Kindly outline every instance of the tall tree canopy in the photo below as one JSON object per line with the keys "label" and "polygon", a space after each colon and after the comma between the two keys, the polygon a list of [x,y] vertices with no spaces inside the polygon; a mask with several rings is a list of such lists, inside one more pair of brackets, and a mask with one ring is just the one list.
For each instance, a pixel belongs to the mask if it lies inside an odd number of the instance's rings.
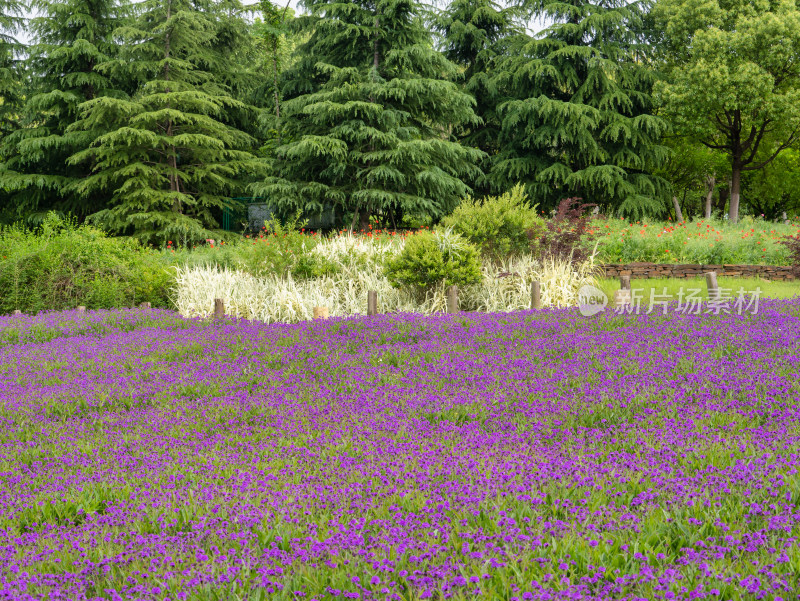
{"label": "tall tree canopy", "polygon": [[[123,72],[140,85],[133,98],[98,97],[80,105],[83,117],[71,131],[89,131],[105,125],[110,131],[97,139],[91,147],[72,156],[71,164],[94,161],[94,173],[82,181],[78,189],[85,193],[105,192],[109,197],[109,208],[96,213],[93,218],[114,231],[129,232],[146,242],[173,240],[188,242],[213,236],[224,208],[230,206],[240,184],[237,178],[260,167],[252,153],[257,141],[234,125],[229,115],[239,115],[248,108],[231,95],[229,54],[233,45],[221,35],[218,23],[220,4],[211,1],[169,0],[146,0],[137,6],[137,19],[118,30],[124,46],[121,58],[105,64],[103,72]],[[239,4],[231,0],[222,8],[233,11],[227,18],[238,19]]]}
{"label": "tall tree canopy", "polygon": [[611,210],[629,214],[656,213],[664,211],[665,181],[651,173],[651,168],[666,159],[668,152],[658,141],[668,124],[652,114],[651,89],[655,75],[648,65],[649,51],[644,39],[643,16],[646,7],[642,2],[582,0],[538,0],[530,5],[535,14],[553,24],[541,34],[527,41],[508,56],[496,73],[498,87],[506,90],[513,98],[499,106],[498,111],[502,120],[500,150],[494,162],[491,177],[497,189],[506,189],[519,180],[526,184],[534,201],[548,208],[566,196],[578,196]]}
{"label": "tall tree canopy", "polygon": [[287,139],[278,150],[271,166],[273,174],[255,188],[256,193],[275,200],[285,210],[301,209],[310,213],[319,212],[328,204],[338,207],[341,212],[352,215],[352,223],[365,223],[371,215],[391,216],[396,223],[403,213],[440,217],[471,191],[464,181],[479,176],[480,151],[462,146],[452,139],[452,128],[478,122],[471,98],[450,81],[456,76],[456,68],[433,48],[422,18],[422,4],[413,0],[359,0],[347,3],[325,0],[307,0],[304,4],[310,13],[305,23],[314,33],[300,49],[302,59],[285,77],[282,125]]}
{"label": "tall tree canopy", "polygon": [[[455,131],[462,144],[481,150],[488,154],[484,166],[488,172],[491,157],[499,152],[500,122],[497,116],[497,104],[504,97],[493,76],[497,62],[506,55],[513,39],[521,33],[519,23],[522,13],[517,7],[504,7],[494,0],[452,0],[442,12],[433,20],[434,28],[442,39],[441,43],[444,56],[463,70],[459,81],[463,83],[463,89],[476,100],[476,114],[481,118],[480,124],[469,124]],[[483,176],[478,184],[483,192],[490,191]]]}
{"label": "tall tree canopy", "polygon": [[[242,208],[241,196],[260,196],[281,217],[302,211],[309,219],[334,207],[339,224],[365,227],[371,218],[395,226],[441,219],[464,197],[502,193],[521,182],[533,202],[548,210],[565,197],[578,197],[619,215],[709,215],[724,212],[735,222],[741,210],[778,216],[796,206],[791,187],[794,151],[800,146],[800,0],[463,0],[303,0],[298,18],[288,0],[0,0],[0,224],[22,219],[33,225],[52,209],[96,222],[111,231],[155,244],[218,238]],[[533,36],[524,23],[548,25]]]}
{"label": "tall tree canopy", "polygon": [[659,86],[659,93],[665,107],[678,126],[693,134],[708,147],[726,152],[730,158],[731,180],[729,220],[738,221],[742,172],[762,169],[797,140],[800,129],[800,9],[794,0],[768,0],[757,2],[746,0],[660,0],[658,11],[665,32],[670,68],[668,79]]}
{"label": "tall tree canopy", "polygon": [[106,197],[100,193],[86,196],[76,193],[75,185],[91,173],[93,166],[91,159],[70,165],[66,162],[71,155],[86,148],[105,130],[103,126],[83,131],[67,131],[79,118],[78,106],[84,102],[107,95],[124,95],[98,67],[112,58],[118,51],[111,34],[124,18],[128,7],[121,0],[34,0],[30,6],[40,15],[32,20],[31,31],[37,42],[29,51],[29,70],[31,81],[21,126],[3,139],[3,154],[7,157],[3,182],[4,187],[13,194],[13,202],[19,215],[43,217],[47,211],[56,210],[75,215],[82,219],[105,206]]}
{"label": "tall tree canopy", "polygon": [[0,0],[0,134],[4,134],[13,129],[16,119],[13,113],[19,107],[15,105],[21,90],[20,75],[16,67],[21,45],[15,36],[22,24],[23,3],[17,0]]}

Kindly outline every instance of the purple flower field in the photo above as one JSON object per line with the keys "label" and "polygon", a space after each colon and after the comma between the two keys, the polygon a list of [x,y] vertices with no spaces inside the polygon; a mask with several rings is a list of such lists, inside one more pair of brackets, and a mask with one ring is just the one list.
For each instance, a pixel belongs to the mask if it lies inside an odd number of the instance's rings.
{"label": "purple flower field", "polygon": [[349,599],[668,599],[798,599],[800,572],[800,299],[762,302],[756,315],[579,315],[576,310],[424,317],[400,315],[271,326],[247,322],[213,323],[183,319],[167,311],[133,310],[0,317],[0,599],[296,600]]}

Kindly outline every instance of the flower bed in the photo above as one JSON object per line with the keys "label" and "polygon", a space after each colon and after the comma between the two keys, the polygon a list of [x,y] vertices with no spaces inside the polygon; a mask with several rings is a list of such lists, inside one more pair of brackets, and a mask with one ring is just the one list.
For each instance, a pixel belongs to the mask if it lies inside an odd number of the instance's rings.
{"label": "flower bed", "polygon": [[409,599],[432,598],[543,599],[788,598],[800,590],[798,504],[800,299],[762,302],[757,312],[739,315],[683,314],[581,317],[575,310],[548,310],[536,313],[379,316],[272,326],[246,321],[204,322],[153,310],[0,318],[0,338],[11,342],[0,349],[0,404],[3,492],[0,508],[0,568],[5,599]]}

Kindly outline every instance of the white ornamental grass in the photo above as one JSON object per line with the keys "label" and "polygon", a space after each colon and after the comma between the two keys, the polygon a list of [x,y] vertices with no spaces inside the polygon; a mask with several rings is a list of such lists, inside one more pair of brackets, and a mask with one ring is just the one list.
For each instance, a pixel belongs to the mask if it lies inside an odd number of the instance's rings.
{"label": "white ornamental grass", "polygon": [[[430,291],[423,302],[417,302],[407,292],[393,288],[384,275],[382,267],[386,258],[400,252],[404,244],[401,238],[375,240],[349,235],[340,235],[320,242],[312,251],[339,266],[339,273],[308,280],[298,280],[273,276],[258,278],[242,271],[214,266],[176,267],[174,297],[179,313],[187,317],[209,317],[213,312],[214,298],[222,298],[227,314],[242,318],[267,322],[291,323],[312,319],[314,306],[327,306],[331,316],[361,315],[366,312],[368,290],[374,290],[378,293],[379,311],[384,313],[407,312],[428,314],[446,311],[445,285],[441,285]],[[596,285],[594,256],[576,268],[567,261],[550,260],[540,263],[528,255],[509,259],[498,265],[484,263],[482,282],[459,289],[460,308],[471,311],[505,312],[529,309],[531,283],[538,280],[542,285],[542,305],[546,307],[566,307],[578,305],[578,290],[586,284]]]}

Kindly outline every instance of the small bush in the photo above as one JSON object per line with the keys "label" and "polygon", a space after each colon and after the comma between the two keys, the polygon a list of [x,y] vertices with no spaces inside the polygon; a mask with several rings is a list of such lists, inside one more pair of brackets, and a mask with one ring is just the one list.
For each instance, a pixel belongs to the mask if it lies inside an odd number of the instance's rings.
{"label": "small bush", "polygon": [[481,200],[465,198],[452,214],[444,219],[442,224],[464,237],[480,249],[482,255],[494,261],[505,259],[511,256],[529,253],[544,230],[544,221],[536,214],[535,207],[529,205],[523,186],[517,185],[510,191],[498,197],[487,197]]}
{"label": "small bush", "polygon": [[597,205],[580,203],[578,198],[566,198],[561,201],[553,216],[547,221],[545,230],[540,239],[540,249],[539,254],[542,259],[559,261],[568,260],[574,264],[583,264],[591,254],[594,241],[594,231],[591,225],[593,217],[586,210]]}
{"label": "small bush", "polygon": [[19,225],[3,228],[0,232],[0,313],[8,313],[16,309],[31,313],[47,310],[64,310],[83,305],[91,309],[104,309],[129,306],[148,300],[154,306],[169,306],[167,295],[170,276],[158,252],[143,248],[133,239],[107,237],[102,231],[90,226],[79,226],[69,219],[62,219],[51,212],[36,230],[29,230]]}
{"label": "small bush", "polygon": [[417,297],[423,296],[434,287],[443,283],[448,286],[473,284],[481,281],[481,266],[477,249],[459,234],[446,229],[447,231],[421,232],[408,238],[402,251],[396,257],[388,259],[385,266],[386,277],[395,288],[407,288]]}
{"label": "small bush", "polygon": [[305,279],[335,274],[336,266],[321,256],[311,252],[317,243],[317,239],[302,232],[306,222],[300,221],[299,214],[282,225],[276,218],[266,222],[264,232],[258,236],[229,247],[228,251],[232,254],[231,265],[256,277],[275,276],[283,278],[292,277],[298,279]]}

